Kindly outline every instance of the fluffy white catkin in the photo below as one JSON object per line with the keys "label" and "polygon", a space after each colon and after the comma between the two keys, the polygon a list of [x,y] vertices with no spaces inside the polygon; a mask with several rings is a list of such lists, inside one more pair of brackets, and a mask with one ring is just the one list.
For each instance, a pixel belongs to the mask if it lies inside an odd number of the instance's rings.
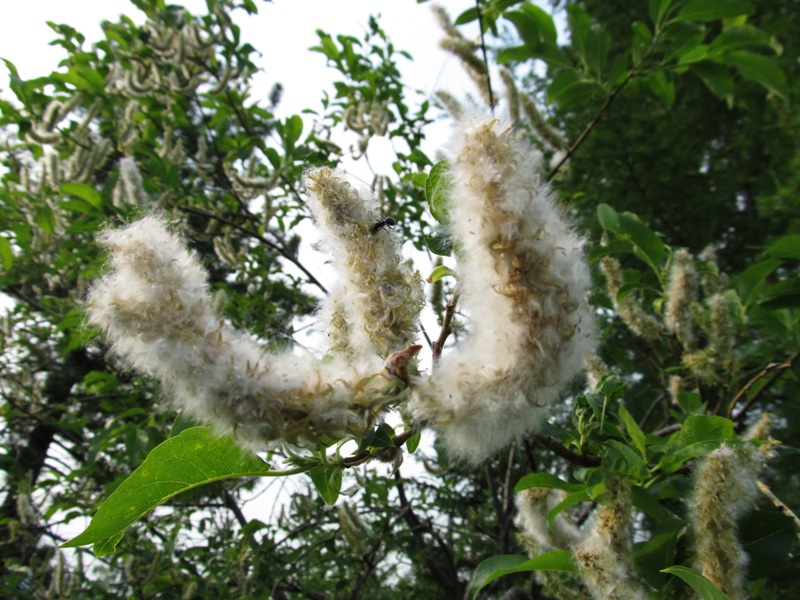
{"label": "fluffy white catkin", "polygon": [[178,236],[170,232],[165,223],[157,216],[148,216],[123,229],[106,231],[99,241],[111,251],[109,270],[95,285],[88,299],[89,322],[102,328],[112,343],[112,350],[135,368],[159,379],[175,403],[197,419],[214,424],[220,432],[232,432],[245,447],[259,449],[279,438],[294,443],[312,442],[328,434],[340,432],[360,433],[366,430],[384,402],[387,383],[373,367],[335,360],[323,362],[311,357],[292,354],[267,355],[248,334],[234,329],[214,313],[206,273],[194,254],[187,252]]}
{"label": "fluffy white catkin", "polygon": [[321,245],[330,252],[336,278],[329,297],[325,300],[321,312],[329,323],[332,341],[331,354],[366,360],[377,356],[382,359],[413,344],[423,300],[421,276],[403,261],[401,248],[396,234],[385,228],[377,228],[375,224],[382,221],[377,201],[370,195],[361,195],[344,180],[343,175],[327,168],[322,168],[307,173],[306,186],[309,191],[308,205],[323,236]]}
{"label": "fluffy white catkin", "polygon": [[582,371],[583,360],[595,351],[593,316],[585,298],[591,282],[580,235],[576,234],[555,201],[549,185],[540,178],[541,164],[537,151],[495,120],[462,119],[455,133],[450,214],[450,229],[457,252],[459,281],[461,287],[460,306],[470,317],[469,337],[451,353],[444,353],[435,372],[419,383],[412,408],[417,418],[429,421],[443,433],[445,444],[454,455],[473,462],[480,461],[521,436],[537,429],[566,384]]}

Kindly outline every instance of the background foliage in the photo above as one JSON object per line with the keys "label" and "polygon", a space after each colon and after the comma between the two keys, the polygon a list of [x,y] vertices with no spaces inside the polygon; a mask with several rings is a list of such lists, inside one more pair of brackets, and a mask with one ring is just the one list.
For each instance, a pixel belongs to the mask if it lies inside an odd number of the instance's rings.
{"label": "background foliage", "polygon": [[[222,477],[173,496],[95,556],[86,548],[64,555],[65,526],[93,513],[165,439],[173,443],[204,431],[176,420],[154,383],[107,360],[101,341],[83,326],[81,301],[104,261],[93,241],[99,228],[128,221],[153,206],[170,215],[209,269],[216,302],[227,318],[273,345],[290,345],[298,317],[310,314],[323,287],[304,266],[297,226],[308,218],[299,179],[308,166],[337,165],[346,152],[336,142],[344,129],[358,134],[357,157],[377,134],[396,141],[395,173],[377,174],[372,186],[413,247],[443,252],[425,201],[425,182],[433,162],[419,146],[438,109],[405,88],[396,61],[403,56],[374,18],[363,37],[320,35],[316,51],[339,75],[317,114],[275,119],[280,85],[265,104],[249,97],[255,48],[241,41],[236,16],[259,8],[252,0],[208,0],[208,14],[192,15],[161,0],[132,0],[149,18],[143,27],[128,19],[104,24],[105,39],[91,44],[69,25],[51,25],[66,58],[52,74],[24,81],[7,59],[14,99],[0,100],[3,170],[0,191],[0,286],[15,301],[2,324],[3,493],[0,517],[3,597],[363,597],[463,597],[479,564],[493,556],[506,557],[477,571],[473,593],[484,575],[518,567],[526,559],[514,527],[514,487],[556,487],[572,495],[562,514],[578,524],[588,520],[610,479],[623,477],[634,489],[634,555],[643,578],[663,597],[684,597],[682,581],[659,571],[673,565],[691,565],[684,498],[690,494],[694,460],[739,435],[765,413],[772,414],[772,435],[782,443],[763,478],[788,507],[800,507],[800,481],[792,466],[798,441],[797,351],[800,346],[800,252],[797,85],[800,30],[796,3],[784,1],[555,2],[553,9],[566,16],[568,36],[560,35],[543,7],[509,0],[489,0],[465,7],[456,24],[480,18],[489,48],[491,100],[504,96],[495,65],[502,64],[540,114],[523,111],[519,121],[554,165],[570,157],[551,177],[562,199],[589,236],[597,278],[593,297],[602,331],[600,356],[611,372],[593,392],[577,386],[545,431],[476,469],[449,464],[445,452],[424,443],[416,476],[370,467],[347,468],[341,487],[355,490],[331,509],[343,469],[309,462],[309,483],[276,518],[246,519],[239,505],[260,479]],[[765,497],[742,523],[742,538],[751,556],[751,593],[767,599],[797,597],[796,526]],[[671,268],[678,248],[688,248],[704,286],[695,301],[699,340],[692,346],[662,326],[651,336],[638,335],[621,317],[626,300],[661,324]],[[588,594],[575,574],[554,570],[536,578],[524,571],[486,582],[485,597],[578,598]],[[734,319],[735,340],[724,356],[716,349],[709,298],[722,293]],[[452,291],[451,277],[431,285],[430,306],[441,318]],[[136,161],[146,197],[132,196],[122,158]],[[620,261],[621,286],[608,286],[599,266],[608,257]],[[362,447],[395,447],[396,433],[378,430]],[[253,475],[262,467],[252,465],[235,474]]]}

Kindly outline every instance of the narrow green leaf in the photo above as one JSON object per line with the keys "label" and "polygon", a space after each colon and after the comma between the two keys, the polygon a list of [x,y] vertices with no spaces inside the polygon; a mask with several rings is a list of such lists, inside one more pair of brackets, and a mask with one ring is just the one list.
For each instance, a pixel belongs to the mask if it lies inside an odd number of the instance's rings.
{"label": "narrow green leaf", "polygon": [[34,222],[45,232],[49,234],[54,233],[56,225],[56,218],[54,212],[50,207],[45,205],[37,208],[34,218]]}
{"label": "narrow green leaf", "polygon": [[449,267],[445,265],[438,265],[432,272],[428,279],[428,283],[434,283],[447,276],[455,276],[455,272]]}
{"label": "narrow green leaf", "polygon": [[582,490],[569,494],[567,497],[551,509],[548,513],[548,524],[552,525],[557,516],[564,510],[569,507],[582,502],[591,500],[588,490],[582,488]]}
{"label": "narrow green leaf", "polygon": [[430,208],[432,216],[440,223],[446,224],[448,221],[448,210],[452,188],[452,181],[450,177],[450,163],[446,160],[442,160],[433,165],[425,183],[425,196]]}
{"label": "narrow green leaf", "polygon": [[14,256],[10,242],[6,237],[0,235],[0,262],[6,272],[10,271],[13,265]]}
{"label": "narrow green leaf", "polygon": [[519,492],[526,489],[539,487],[541,488],[558,489],[570,492],[576,492],[585,488],[585,485],[580,483],[570,483],[565,481],[554,475],[547,473],[535,473],[524,476],[516,485],[515,492]]}
{"label": "narrow green leaf", "polygon": [[646,460],[646,436],[632,416],[624,406],[619,406],[619,414],[625,426],[627,432],[640,454],[642,458]]}
{"label": "narrow green leaf", "polygon": [[660,24],[671,4],[672,0],[649,0],[649,12],[651,19],[654,24]]}
{"label": "narrow green leaf", "polygon": [[729,596],[724,593],[716,586],[701,574],[693,569],[682,566],[674,566],[661,570],[661,572],[672,574],[678,577],[691,587],[694,591],[698,593],[703,600],[731,600]]}
{"label": "narrow green leaf", "polygon": [[170,438],[152,450],[145,460],[102,504],[85,531],[61,547],[75,547],[93,543],[95,554],[99,557],[112,552],[127,527],[162,503],[177,494],[204,484],[228,478],[265,475],[270,471],[270,466],[256,456],[243,452],[232,437],[215,435],[210,427],[194,427],[183,431],[178,437]]}
{"label": "narrow green leaf", "polygon": [[754,13],[754,8],[752,4],[745,0],[692,0],[679,12],[675,19],[677,21],[697,21],[706,22],[735,17],[741,15],[750,15]]}
{"label": "narrow green leaf", "polygon": [[524,555],[503,555],[492,557],[482,562],[477,568],[470,583],[469,590],[470,597],[474,599],[485,586],[502,576],[514,573],[534,571],[558,571],[570,573],[577,573],[577,568],[573,561],[571,552],[567,550],[552,550],[529,560]]}

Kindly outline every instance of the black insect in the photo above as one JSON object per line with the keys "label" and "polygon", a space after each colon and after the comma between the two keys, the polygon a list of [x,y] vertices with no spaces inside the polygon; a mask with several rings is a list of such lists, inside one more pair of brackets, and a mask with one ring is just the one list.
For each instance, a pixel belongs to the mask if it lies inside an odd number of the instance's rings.
{"label": "black insect", "polygon": [[384,228],[393,229],[396,224],[396,222],[393,218],[389,217],[383,217],[373,225],[371,229],[371,235],[374,235]]}

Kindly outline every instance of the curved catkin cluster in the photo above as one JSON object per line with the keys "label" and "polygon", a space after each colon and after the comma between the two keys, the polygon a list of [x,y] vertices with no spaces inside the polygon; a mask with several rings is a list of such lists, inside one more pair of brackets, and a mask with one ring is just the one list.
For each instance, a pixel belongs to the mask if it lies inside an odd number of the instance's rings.
{"label": "curved catkin cluster", "polygon": [[558,399],[563,387],[582,371],[583,360],[594,352],[593,317],[585,299],[591,280],[584,256],[582,239],[575,233],[554,201],[550,187],[540,178],[540,159],[533,148],[494,120],[464,120],[455,134],[455,156],[451,173],[453,184],[450,211],[450,228],[457,253],[462,308],[471,316],[469,338],[453,352],[442,355],[437,371],[418,385],[412,408],[418,418],[428,420],[440,430],[451,453],[469,461],[480,461],[519,437],[539,427],[549,407]]}
{"label": "curved catkin cluster", "polygon": [[346,432],[360,434],[367,430],[384,403],[389,402],[387,383],[372,367],[336,359],[327,362],[291,353],[267,355],[248,334],[234,329],[215,314],[205,272],[195,255],[185,250],[180,239],[157,216],[148,216],[125,228],[106,232],[99,241],[111,251],[110,270],[93,288],[88,299],[89,322],[104,329],[115,353],[132,366],[159,379],[177,405],[199,420],[213,423],[221,433],[233,432],[242,445],[257,450],[279,438],[294,443],[314,442],[327,435]]}
{"label": "curved catkin cluster", "polygon": [[422,282],[418,271],[413,270],[403,261],[397,236],[385,228],[376,229],[374,225],[382,219],[377,202],[371,197],[363,197],[345,181],[341,175],[326,167],[307,173],[306,186],[310,193],[308,204],[322,233],[322,246],[331,253],[337,279],[321,310],[330,323],[331,352],[337,356],[363,358],[386,357],[412,344],[416,333],[419,313],[423,304]]}

